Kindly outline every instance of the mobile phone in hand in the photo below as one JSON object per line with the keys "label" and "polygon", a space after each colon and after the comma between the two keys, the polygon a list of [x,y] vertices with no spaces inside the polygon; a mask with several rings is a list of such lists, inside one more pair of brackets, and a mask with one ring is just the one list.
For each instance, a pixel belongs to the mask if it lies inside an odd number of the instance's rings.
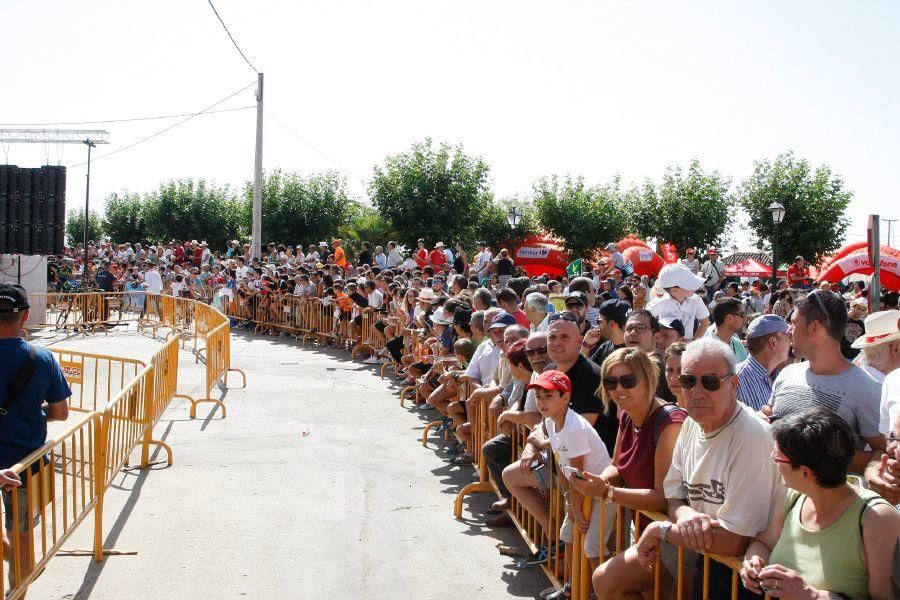
{"label": "mobile phone in hand", "polygon": [[569,466],[563,466],[564,473],[570,477],[574,477],[581,480],[587,480],[587,478],[583,475],[581,471],[573,467]]}

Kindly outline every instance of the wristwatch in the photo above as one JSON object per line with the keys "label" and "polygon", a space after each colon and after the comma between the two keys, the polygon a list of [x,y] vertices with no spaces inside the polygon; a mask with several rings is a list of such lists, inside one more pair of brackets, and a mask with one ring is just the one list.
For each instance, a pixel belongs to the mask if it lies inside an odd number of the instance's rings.
{"label": "wristwatch", "polygon": [[665,543],[666,541],[667,535],[673,524],[672,522],[666,521],[661,523],[660,528],[660,543]]}
{"label": "wristwatch", "polygon": [[609,503],[613,503],[615,502],[614,495],[614,487],[609,485],[608,484],[606,495],[606,501]]}

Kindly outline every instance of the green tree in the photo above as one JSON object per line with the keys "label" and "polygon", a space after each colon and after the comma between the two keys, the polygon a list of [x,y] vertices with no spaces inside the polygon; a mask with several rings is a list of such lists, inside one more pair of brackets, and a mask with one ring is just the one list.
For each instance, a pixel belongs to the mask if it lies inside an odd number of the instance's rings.
{"label": "green tree", "polygon": [[[356,202],[352,200],[347,190],[346,179],[335,171],[315,173],[305,177],[297,173],[284,173],[279,169],[265,175],[263,183],[263,201],[262,240],[264,244],[270,242],[307,245],[335,236],[340,228],[356,210]],[[242,209],[242,221],[246,230],[250,230],[252,219],[252,183],[248,182],[245,188]]]}
{"label": "green tree", "polygon": [[534,203],[540,224],[549,232],[562,239],[566,248],[572,252],[574,257],[585,257],[592,250],[601,245],[620,239],[625,232],[626,220],[624,205],[625,201],[618,176],[607,184],[587,187],[582,176],[573,178],[567,175],[562,182],[556,175],[538,179],[533,186]]}
{"label": "green tree", "polygon": [[144,216],[148,238],[158,242],[164,242],[172,239],[208,241],[211,249],[224,249],[228,240],[240,236],[240,205],[230,187],[209,184],[204,180],[181,179],[161,184],[157,191],[145,197]]}
{"label": "green tree", "polygon": [[[517,198],[507,198],[499,200],[495,200],[482,205],[479,217],[475,225],[473,232],[475,239],[487,242],[493,249],[513,238],[518,241],[536,232],[539,228],[536,209],[530,201],[523,201]],[[517,208],[522,216],[519,224],[514,231],[510,227],[507,214],[513,207]],[[474,250],[474,246],[467,243],[466,245],[469,250]],[[465,243],[469,240],[461,240]]]}
{"label": "green tree", "polygon": [[766,208],[776,200],[786,208],[786,214],[779,231],[779,255],[783,257],[803,256],[815,264],[819,256],[839,249],[850,221],[845,214],[853,193],[845,189],[842,178],[825,165],[812,170],[807,160],[798,158],[790,151],[778,156],[772,163],[767,160],[756,161],[754,172],[739,188],[740,205],[749,213],[749,224],[760,241],[769,242],[773,229],[771,213]]}
{"label": "green tree", "polygon": [[144,203],[139,194],[125,192],[120,195],[116,193],[110,194],[106,199],[103,223],[105,231],[114,242],[144,242],[148,240],[143,214]]}
{"label": "green tree", "polygon": [[[65,229],[67,245],[71,247],[79,243],[83,242],[84,228],[84,209],[82,208],[67,212]],[[101,216],[96,211],[91,211],[89,223],[88,240],[95,242],[104,236],[103,222]]]}
{"label": "green tree", "polygon": [[731,181],[716,171],[705,173],[698,160],[694,158],[685,173],[679,165],[667,169],[658,188],[648,179],[642,187],[631,190],[628,195],[627,210],[631,228],[642,237],[653,237],[662,242],[674,242],[679,248],[692,247],[704,248],[710,245],[721,245],[733,219],[735,202],[728,192]]}
{"label": "green tree", "polygon": [[391,221],[383,217],[373,208],[359,205],[357,211],[350,217],[348,222],[340,227],[338,231],[340,237],[350,244],[357,245],[365,241],[370,242],[373,246],[380,245],[385,246],[389,240],[395,240],[399,237],[396,229]]}
{"label": "green tree", "polygon": [[394,224],[400,235],[400,241],[413,248],[418,238],[425,238],[428,244],[441,240],[449,244],[453,240],[467,240],[471,238],[484,206],[490,202],[492,197],[489,187],[489,167],[482,158],[465,154],[461,146],[442,144],[435,149],[430,138],[415,144],[409,151],[387,157],[383,166],[375,166],[369,194],[380,213]]}

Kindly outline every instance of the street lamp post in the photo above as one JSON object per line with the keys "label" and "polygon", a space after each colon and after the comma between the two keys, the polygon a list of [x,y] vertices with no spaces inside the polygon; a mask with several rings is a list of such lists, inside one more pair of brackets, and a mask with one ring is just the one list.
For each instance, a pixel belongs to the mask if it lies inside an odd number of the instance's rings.
{"label": "street lamp post", "polygon": [[90,177],[91,155],[91,149],[95,147],[95,143],[92,139],[88,138],[82,142],[88,147],[86,182],[86,195],[85,202],[84,225],[83,239],[84,251],[84,259],[82,280],[82,284],[86,289],[88,285],[88,273],[89,257],[88,252],[89,230],[89,199]]}
{"label": "street lamp post", "polygon": [[773,222],[772,266],[771,289],[772,298],[776,296],[777,288],[778,245],[779,241],[779,229],[786,212],[785,207],[780,203],[776,201],[766,208],[771,213]]}
{"label": "street lamp post", "polygon": [[507,213],[507,221],[511,229],[512,244],[511,257],[510,257],[515,265],[515,238],[518,227],[521,221],[522,215],[517,206],[513,206]]}

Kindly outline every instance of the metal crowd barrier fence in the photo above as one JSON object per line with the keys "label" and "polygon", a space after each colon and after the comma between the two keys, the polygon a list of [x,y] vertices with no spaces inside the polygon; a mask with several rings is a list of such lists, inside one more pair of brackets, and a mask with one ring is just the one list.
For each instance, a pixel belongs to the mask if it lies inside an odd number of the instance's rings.
{"label": "metal crowd barrier fence", "polygon": [[[93,553],[96,560],[102,560],[102,539],[95,534],[102,526],[103,475],[102,428],[100,417],[95,411],[82,414],[63,430],[11,468],[22,478],[23,486],[20,492],[13,492],[3,500],[17,498],[11,502],[12,525],[8,531],[11,556],[4,556],[4,549],[0,546],[0,596],[9,600],[16,600],[24,596],[28,587],[42,571],[80,524],[94,511],[95,527]],[[7,590],[9,579],[13,583]]]}
{"label": "metal crowd barrier fence", "polygon": [[60,348],[48,348],[58,361],[72,392],[69,402],[70,408],[77,411],[103,411],[105,406],[112,400],[134,379],[146,363],[139,360],[95,354]]}

